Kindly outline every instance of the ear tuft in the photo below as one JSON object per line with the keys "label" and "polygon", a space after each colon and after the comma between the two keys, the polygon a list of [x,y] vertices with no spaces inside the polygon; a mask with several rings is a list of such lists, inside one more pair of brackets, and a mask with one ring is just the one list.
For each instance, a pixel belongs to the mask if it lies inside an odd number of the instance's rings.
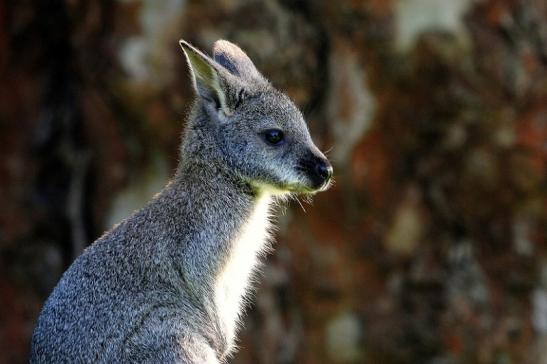
{"label": "ear tuft", "polygon": [[236,45],[226,40],[219,40],[215,42],[213,49],[213,56],[214,60],[228,70],[233,75],[248,80],[260,81],[264,80],[262,76],[258,71],[253,63],[243,50]]}

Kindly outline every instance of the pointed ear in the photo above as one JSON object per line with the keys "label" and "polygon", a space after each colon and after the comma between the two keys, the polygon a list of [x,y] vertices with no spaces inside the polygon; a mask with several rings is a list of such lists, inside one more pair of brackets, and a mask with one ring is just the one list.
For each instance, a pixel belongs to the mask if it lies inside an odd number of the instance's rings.
{"label": "pointed ear", "polygon": [[232,75],[237,76],[248,81],[265,81],[264,77],[259,72],[249,57],[237,45],[225,40],[219,40],[215,42],[213,49],[213,54],[214,60],[228,70]]}
{"label": "pointed ear", "polygon": [[196,92],[201,98],[210,103],[212,103],[217,110],[221,109],[227,114],[230,112],[226,104],[226,96],[221,84],[219,71],[218,67],[212,59],[194,47],[184,40],[180,40],[179,43],[185,55],[191,70],[193,85]]}

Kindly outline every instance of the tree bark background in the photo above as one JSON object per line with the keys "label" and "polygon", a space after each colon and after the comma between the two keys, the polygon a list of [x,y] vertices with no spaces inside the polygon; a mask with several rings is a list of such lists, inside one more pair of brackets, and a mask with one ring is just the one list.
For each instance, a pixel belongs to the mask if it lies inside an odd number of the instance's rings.
{"label": "tree bark background", "polygon": [[315,140],[334,160],[336,185],[313,199],[313,206],[292,204],[279,214],[276,250],[269,258],[253,304],[247,313],[236,363],[547,363],[547,3],[543,0],[413,0],[313,1],[309,0],[119,1],[50,0],[46,1],[0,1],[0,240],[0,363],[23,363],[28,359],[29,339],[42,304],[72,260],[105,230],[140,206],[164,185],[176,164],[180,135],[193,95],[178,39],[183,38],[207,51],[221,37],[238,43],[277,87],[285,91],[302,107]]}

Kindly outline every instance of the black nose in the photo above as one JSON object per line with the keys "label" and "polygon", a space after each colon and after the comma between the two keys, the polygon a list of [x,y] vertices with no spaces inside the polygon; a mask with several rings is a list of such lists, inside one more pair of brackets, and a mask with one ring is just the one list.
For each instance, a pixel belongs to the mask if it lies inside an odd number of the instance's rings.
{"label": "black nose", "polygon": [[310,153],[301,160],[299,164],[298,169],[306,174],[310,181],[312,189],[320,189],[326,186],[332,177],[333,172],[333,168],[327,159],[323,156],[318,155]]}
{"label": "black nose", "polygon": [[332,177],[333,169],[329,162],[324,161],[320,161],[316,164],[315,168],[315,172],[319,178],[320,177],[323,181],[323,183],[327,183],[330,179]]}

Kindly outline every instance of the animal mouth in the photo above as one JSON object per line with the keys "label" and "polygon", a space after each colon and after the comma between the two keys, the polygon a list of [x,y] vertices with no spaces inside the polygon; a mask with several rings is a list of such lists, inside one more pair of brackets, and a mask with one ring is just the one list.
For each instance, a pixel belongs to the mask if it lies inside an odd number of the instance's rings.
{"label": "animal mouth", "polygon": [[[319,185],[316,185],[306,174],[302,174],[302,181],[297,183],[288,183],[284,184],[282,188],[287,191],[292,193],[301,194],[314,194],[318,192],[322,192],[325,191],[331,187],[333,182],[332,179],[325,181]],[[306,180],[312,182],[311,184],[305,182]]]}

